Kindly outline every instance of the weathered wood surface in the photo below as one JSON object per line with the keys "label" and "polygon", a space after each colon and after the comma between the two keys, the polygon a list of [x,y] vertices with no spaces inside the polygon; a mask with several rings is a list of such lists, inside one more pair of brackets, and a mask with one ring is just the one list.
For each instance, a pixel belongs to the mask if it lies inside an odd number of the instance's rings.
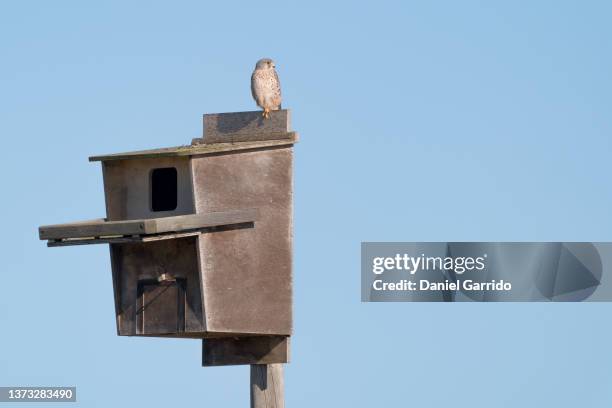
{"label": "weathered wood surface", "polygon": [[286,139],[290,131],[290,110],[271,111],[270,119],[265,119],[262,115],[262,111],[235,112],[211,114],[205,114],[203,117],[204,126],[202,144],[246,141],[252,141],[278,139]]}
{"label": "weathered wood surface", "polygon": [[256,364],[251,366],[250,371],[250,386],[251,408],[284,408],[285,404],[284,397],[284,377],[283,373],[284,369],[282,364]]}
{"label": "weathered wood surface", "polygon": [[41,240],[52,240],[72,238],[81,238],[117,236],[158,234],[168,232],[178,232],[188,230],[255,222],[258,216],[258,209],[253,208],[249,209],[186,215],[158,218],[123,221],[107,221],[103,219],[65,224],[43,226],[39,227],[39,236]]}
{"label": "weathered wood surface", "polygon": [[127,243],[131,243],[152,242],[198,235],[202,231],[192,231],[192,232],[145,235],[117,236],[112,237],[108,236],[104,237],[69,238],[65,239],[49,240],[47,244],[48,247],[74,246],[77,245],[102,244]]}
{"label": "weathered wood surface", "polygon": [[[191,214],[195,213],[193,202],[193,193],[189,157],[162,157],[155,159],[114,160],[102,163],[106,209],[106,216],[109,221],[148,219]],[[160,168],[174,168],[177,173],[176,195],[177,203],[175,209],[164,211],[153,211],[152,204],[152,170]]]}
{"label": "weathered wood surface", "polygon": [[193,229],[197,229],[211,227],[217,227],[252,222],[257,220],[259,211],[255,207],[250,209],[225,211],[221,212],[214,212],[181,216],[160,218],[154,219],[155,226],[151,233],[159,233],[173,231],[181,231]]}
{"label": "weathered wood surface", "polygon": [[239,142],[267,141],[282,140],[289,140],[295,137],[295,132],[269,132],[271,133],[232,134],[211,138],[194,138],[192,141],[192,145],[203,145],[215,143],[229,143],[233,144]]}
{"label": "weathered wood surface", "polygon": [[120,235],[131,235],[146,234],[146,222],[149,221],[149,229],[152,225],[150,220],[114,221],[107,221],[103,218],[90,221],[83,221],[72,223],[43,226],[39,227],[39,236],[40,240],[51,239],[109,236]]}
{"label": "weathered wood surface", "polygon": [[204,277],[203,296],[206,300],[206,325],[208,331],[222,333],[246,333],[270,335],[290,335],[292,331],[292,178],[293,156],[292,149],[273,149],[234,155],[191,158],[196,212],[205,213],[222,209],[255,207],[259,209],[260,217],[254,228],[246,233],[237,229],[200,235],[198,239],[201,258],[201,273]]}
{"label": "weathered wood surface", "polygon": [[[122,244],[110,244],[113,275],[113,284],[117,293],[116,301],[117,331],[119,335],[180,336],[184,333],[204,333],[205,329],[203,316],[204,310],[202,306],[201,278],[199,274],[197,244],[198,236],[193,236],[154,242]],[[176,309],[176,299],[159,299],[165,302],[168,309],[173,309],[181,315],[176,318],[185,322],[184,330],[148,330],[142,326],[142,319],[155,319],[164,317],[158,312],[163,311],[165,305],[159,304],[149,311],[153,314],[148,316],[138,316],[143,312],[147,313],[140,298],[141,294],[142,282],[159,281],[164,274],[169,274],[178,281],[184,281],[185,296],[184,307],[182,311]]]}
{"label": "weathered wood surface", "polygon": [[259,364],[286,363],[289,361],[289,337],[281,336],[250,336],[248,337],[236,337],[210,338],[203,341],[203,345],[202,366],[208,366],[238,365]]}
{"label": "weathered wood surface", "polygon": [[195,156],[237,152],[248,150],[254,150],[288,146],[292,145],[298,141],[298,136],[296,132],[288,132],[287,137],[279,140],[272,140],[250,141],[231,143],[198,144],[166,148],[154,149],[104,155],[90,156],[88,161],[105,161],[144,158],[174,157],[187,156]]}

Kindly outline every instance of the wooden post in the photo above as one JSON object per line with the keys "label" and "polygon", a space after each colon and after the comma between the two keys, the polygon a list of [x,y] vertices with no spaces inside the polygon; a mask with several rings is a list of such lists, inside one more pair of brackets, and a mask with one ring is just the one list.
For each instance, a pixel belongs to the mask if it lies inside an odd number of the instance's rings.
{"label": "wooden post", "polygon": [[252,364],[250,370],[250,384],[251,408],[284,408],[284,391],[283,368],[283,364]]}

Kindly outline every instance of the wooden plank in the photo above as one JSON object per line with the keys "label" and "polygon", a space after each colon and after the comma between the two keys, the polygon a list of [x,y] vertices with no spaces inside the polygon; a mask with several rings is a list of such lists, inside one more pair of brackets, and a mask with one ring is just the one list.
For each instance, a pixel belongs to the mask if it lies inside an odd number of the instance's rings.
{"label": "wooden plank", "polygon": [[216,143],[236,143],[241,142],[264,141],[287,140],[294,138],[295,132],[271,132],[267,133],[240,133],[224,135],[218,135],[201,138],[194,138],[192,141],[192,145],[204,145]]}
{"label": "wooden plank", "polygon": [[201,233],[201,231],[190,231],[192,232],[176,233],[170,233],[155,235],[138,235],[114,237],[101,237],[97,238],[93,237],[83,238],[73,238],[54,240],[49,240],[47,244],[48,247],[56,247],[82,245],[99,244],[128,243],[153,242],[164,240],[180,238],[197,235]]}
{"label": "wooden plank", "polygon": [[159,233],[173,231],[180,231],[210,227],[239,224],[253,222],[258,218],[258,210],[255,208],[242,210],[234,210],[222,212],[214,212],[208,213],[158,218],[151,220],[155,223],[148,228],[146,233]]}
{"label": "wooden plank", "polygon": [[39,238],[42,240],[71,238],[92,237],[115,235],[132,235],[145,233],[147,220],[139,220],[117,221],[109,222],[104,219],[99,219],[90,221],[81,221],[72,223],[52,225],[48,225],[39,227]]}
{"label": "wooden plank", "polygon": [[107,221],[103,219],[65,224],[43,226],[39,227],[39,236],[41,240],[53,240],[73,238],[91,239],[99,237],[158,234],[166,232],[178,232],[188,230],[239,224],[257,221],[258,209],[246,209],[244,210],[234,210],[223,212],[216,212],[147,219],[123,221]]}
{"label": "wooden plank", "polygon": [[203,340],[203,366],[241,365],[256,364],[288,363],[289,359],[289,337],[283,336],[250,336],[246,337],[212,338]]}
{"label": "wooden plank", "polygon": [[269,137],[276,138],[287,138],[283,136],[290,132],[290,110],[280,110],[278,111],[272,111],[269,119],[264,118],[261,111],[235,112],[226,113],[206,114],[203,117],[204,126],[203,137],[203,143],[219,143],[237,141],[246,141],[269,140]]}
{"label": "wooden plank", "polygon": [[284,369],[282,364],[259,364],[255,365],[251,365],[250,372],[250,404],[251,408],[285,408],[284,393],[284,378],[283,374]]}
{"label": "wooden plank", "polygon": [[182,156],[195,156],[237,152],[251,150],[264,149],[288,146],[295,144],[298,140],[298,136],[296,132],[288,132],[287,137],[280,140],[273,140],[251,141],[231,143],[197,144],[191,145],[129,152],[94,156],[89,157],[89,161],[103,161],[120,160],[142,158],[177,157]]}

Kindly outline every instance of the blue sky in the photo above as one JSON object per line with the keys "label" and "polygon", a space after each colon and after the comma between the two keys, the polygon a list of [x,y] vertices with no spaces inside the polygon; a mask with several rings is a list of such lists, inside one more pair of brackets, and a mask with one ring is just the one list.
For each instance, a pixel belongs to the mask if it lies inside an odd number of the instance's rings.
{"label": "blue sky", "polygon": [[274,57],[283,86],[284,106],[293,110],[293,126],[302,138],[296,149],[295,184],[295,326],[291,363],[286,370],[286,406],[542,407],[609,407],[612,403],[610,304],[362,304],[359,300],[359,250],[361,241],[545,240],[558,241],[611,241],[612,97],[611,4],[603,1],[433,2],[118,2],[22,2],[0,4],[0,133],[4,152],[0,165],[3,218],[0,317],[3,329],[0,351],[0,385],[77,385],[80,407],[133,406],[246,406],[248,402],[248,367],[201,368],[199,341],[116,337],[108,250],[104,245],[50,249],[37,239],[37,225],[104,216],[104,201],[100,165],[86,162],[89,155],[185,144],[201,134],[201,114],[255,109],[249,90],[249,75],[257,58]]}

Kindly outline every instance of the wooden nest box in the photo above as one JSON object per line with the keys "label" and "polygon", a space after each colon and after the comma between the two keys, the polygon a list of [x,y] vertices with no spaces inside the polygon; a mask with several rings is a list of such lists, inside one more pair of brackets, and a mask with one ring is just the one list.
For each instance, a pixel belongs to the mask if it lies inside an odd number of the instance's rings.
{"label": "wooden nest box", "polygon": [[204,137],[185,146],[90,157],[89,161],[100,161],[102,165],[107,215],[105,219],[39,227],[39,235],[50,247],[87,244],[108,243],[110,248],[117,328],[118,335],[193,338],[204,338],[204,365],[283,363],[288,361],[288,338],[292,331],[292,192],[293,146],[298,136],[289,129],[289,110],[273,111],[270,119],[263,119],[260,111],[204,115]]}

